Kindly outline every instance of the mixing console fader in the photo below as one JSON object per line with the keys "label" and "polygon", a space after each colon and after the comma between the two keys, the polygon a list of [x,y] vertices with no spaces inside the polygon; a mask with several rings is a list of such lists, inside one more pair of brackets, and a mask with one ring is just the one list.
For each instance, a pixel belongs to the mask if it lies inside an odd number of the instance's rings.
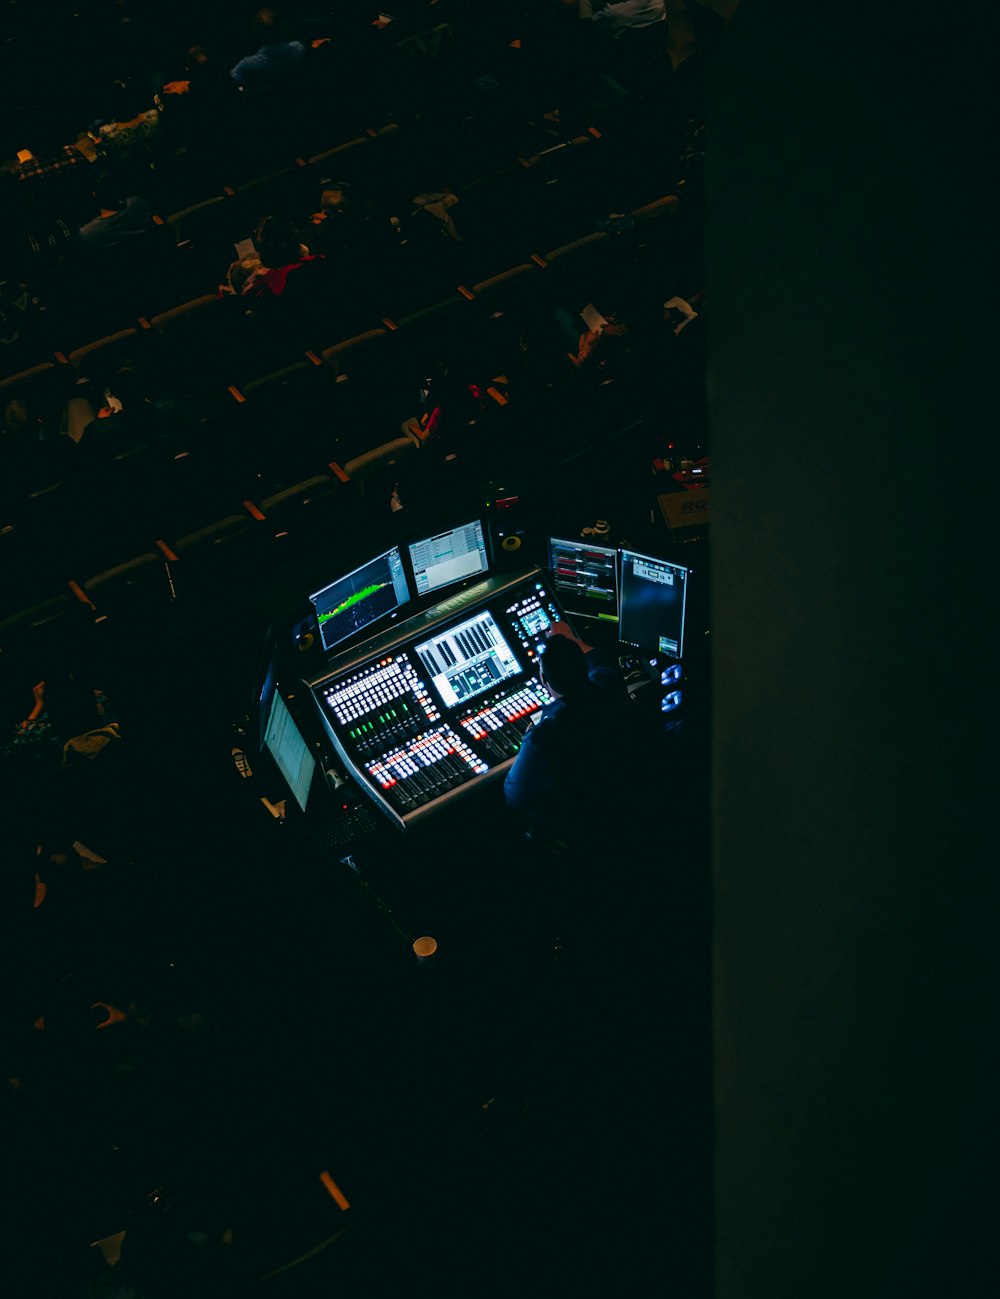
{"label": "mixing console fader", "polygon": [[564,616],[535,568],[519,575],[494,577],[422,613],[353,651],[310,685],[328,734],[351,773],[384,813],[402,829],[486,780],[504,773],[517,754],[527,729],[550,698],[537,676],[537,653],[550,625]]}
{"label": "mixing console fader", "polygon": [[537,680],[532,680],[523,687],[505,691],[484,701],[460,720],[460,725],[472,739],[478,749],[494,760],[501,761],[516,756],[522,739],[534,717],[551,698]]}
{"label": "mixing console fader", "polygon": [[401,812],[413,811],[489,769],[488,765],[461,739],[448,727],[438,727],[393,747],[364,765],[368,774],[382,789],[388,802]]}

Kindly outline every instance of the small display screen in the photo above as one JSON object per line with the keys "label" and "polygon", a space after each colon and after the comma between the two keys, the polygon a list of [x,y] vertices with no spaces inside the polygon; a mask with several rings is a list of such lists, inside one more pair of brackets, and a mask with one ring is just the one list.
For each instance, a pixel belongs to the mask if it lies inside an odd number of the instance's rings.
{"label": "small display screen", "polygon": [[549,544],[549,563],[556,595],[565,612],[571,616],[588,617],[614,622],[618,620],[617,550],[578,541],[551,538]]}
{"label": "small display screen", "polygon": [[305,810],[316,766],[316,761],[292,718],[285,702],[279,693],[275,692],[264,736],[264,742],[301,809]]}
{"label": "small display screen", "polygon": [[678,660],[683,656],[687,588],[689,568],[622,548],[620,639],[624,642],[650,653],[664,653]]}
{"label": "small display screen", "polygon": [[322,645],[325,650],[329,650],[394,612],[411,598],[399,550],[395,546],[310,596],[316,615]]}
{"label": "small display screen", "polygon": [[425,539],[410,543],[409,552],[417,596],[424,595],[479,574],[487,574],[489,566],[482,524],[478,519],[466,524],[447,530]]}
{"label": "small display screen", "polygon": [[416,646],[415,650],[444,705],[449,708],[463,703],[520,672],[521,668],[490,612],[485,610]]}

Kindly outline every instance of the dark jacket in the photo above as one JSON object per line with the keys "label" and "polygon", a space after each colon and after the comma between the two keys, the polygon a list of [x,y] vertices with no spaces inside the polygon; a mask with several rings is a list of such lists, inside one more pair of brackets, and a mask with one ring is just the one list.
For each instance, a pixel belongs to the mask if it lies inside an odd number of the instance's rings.
{"label": "dark jacket", "polygon": [[626,689],[616,663],[592,649],[587,655],[588,681],[586,688],[570,697],[559,698],[544,707],[540,719],[526,734],[520,751],[505,779],[504,793],[508,806],[531,824],[573,837],[590,829],[604,831],[612,827],[626,780],[627,760],[632,722]]}

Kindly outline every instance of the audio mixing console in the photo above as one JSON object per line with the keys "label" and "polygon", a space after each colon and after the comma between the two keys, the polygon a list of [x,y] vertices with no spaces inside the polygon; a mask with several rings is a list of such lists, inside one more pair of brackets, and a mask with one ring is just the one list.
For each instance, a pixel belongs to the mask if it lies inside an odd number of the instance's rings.
{"label": "audio mixing console", "polygon": [[516,756],[525,732],[550,698],[537,677],[537,654],[550,623],[564,616],[537,569],[510,576],[494,577],[424,612],[345,655],[324,674],[309,683],[325,727],[337,750],[359,784],[401,829],[506,770]]}

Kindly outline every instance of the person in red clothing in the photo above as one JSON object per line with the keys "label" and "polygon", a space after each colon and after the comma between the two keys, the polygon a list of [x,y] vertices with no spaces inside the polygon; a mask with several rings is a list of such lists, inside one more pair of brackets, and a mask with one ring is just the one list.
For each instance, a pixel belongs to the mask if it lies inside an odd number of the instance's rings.
{"label": "person in red clothing", "polygon": [[317,260],[300,241],[295,224],[284,218],[272,215],[264,217],[258,225],[254,240],[256,255],[235,261],[230,265],[222,291],[245,298],[258,300],[283,294],[292,275]]}

